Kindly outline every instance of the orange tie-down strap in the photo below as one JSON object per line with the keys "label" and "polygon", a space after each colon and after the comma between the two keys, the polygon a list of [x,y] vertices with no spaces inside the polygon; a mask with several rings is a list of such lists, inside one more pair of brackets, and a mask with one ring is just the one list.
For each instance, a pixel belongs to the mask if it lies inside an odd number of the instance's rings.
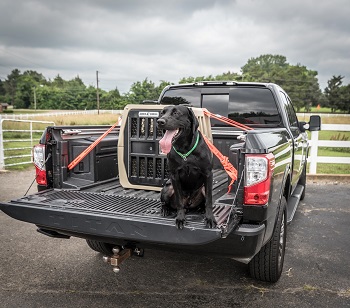
{"label": "orange tie-down strap", "polygon": [[245,131],[249,130],[253,130],[254,129],[250,127],[235,121],[226,117],[216,114],[214,114],[210,112],[205,108],[203,108],[203,112],[208,116],[215,119],[227,124],[231,125],[231,126],[239,128]]}
{"label": "orange tie-down strap", "polygon": [[69,170],[73,169],[76,165],[88,155],[98,143],[110,133],[114,128],[120,124],[120,120],[118,118],[118,121],[114,124],[104,133],[87,148],[74,159],[68,166],[68,170]]}
{"label": "orange tie-down strap", "polygon": [[217,157],[224,168],[226,172],[231,179],[231,181],[228,187],[228,193],[230,193],[232,186],[237,179],[237,171],[235,167],[229,162],[228,157],[224,156],[210,141],[206,136],[202,134],[204,140],[208,146],[211,152]]}
{"label": "orange tie-down strap", "polygon": [[[206,143],[213,154],[217,157],[224,168],[226,172],[231,179],[231,181],[228,187],[228,193],[230,193],[232,186],[232,185],[237,179],[237,173],[238,175],[236,168],[229,162],[228,157],[224,156],[210,141],[211,140],[207,139],[202,133],[202,135]],[[250,127],[235,121],[223,116],[209,112],[207,109],[203,108],[203,112],[208,116],[222,122],[241,129],[245,131],[249,130],[253,130],[254,129]]]}

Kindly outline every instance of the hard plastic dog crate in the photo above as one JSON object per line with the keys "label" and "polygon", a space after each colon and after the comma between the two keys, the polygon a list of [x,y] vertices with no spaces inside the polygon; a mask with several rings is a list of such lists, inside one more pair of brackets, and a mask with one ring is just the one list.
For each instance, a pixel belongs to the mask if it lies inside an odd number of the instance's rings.
{"label": "hard plastic dog crate", "polygon": [[[122,117],[122,124],[120,130],[118,145],[118,161],[120,181],[121,185],[125,188],[130,188],[152,190],[160,191],[164,183],[168,176],[167,168],[166,155],[162,154],[160,150],[159,141],[163,135],[163,131],[157,128],[157,120],[164,105],[127,105],[124,110]],[[198,119],[199,125],[199,130],[210,140],[212,140],[210,121],[209,117],[204,114],[202,108],[191,108]]]}

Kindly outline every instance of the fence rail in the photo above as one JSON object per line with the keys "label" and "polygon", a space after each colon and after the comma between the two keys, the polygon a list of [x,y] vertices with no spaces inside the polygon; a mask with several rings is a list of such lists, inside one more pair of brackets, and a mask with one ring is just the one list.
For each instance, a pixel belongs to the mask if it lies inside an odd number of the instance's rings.
{"label": "fence rail", "polygon": [[[317,163],[331,163],[350,164],[350,157],[336,157],[322,156],[318,156],[318,147],[331,147],[346,148],[350,148],[350,141],[325,140],[319,140],[319,131],[311,131],[311,138],[310,143],[311,147],[310,154],[308,161],[310,163],[310,167],[309,174],[317,174]],[[340,131],[345,132],[350,131],[350,125],[323,124],[322,125],[322,131]]]}
{"label": "fence rail", "polygon": [[[45,124],[46,125],[55,125],[54,121],[39,121],[29,120],[7,119],[1,119],[0,128],[0,170],[6,169],[6,167],[18,165],[22,165],[32,163],[32,155],[31,150],[33,147],[34,143],[33,132],[42,133],[44,129],[33,129],[33,125]],[[4,122],[24,123],[25,125],[28,124],[29,128],[27,129],[4,129]],[[4,139],[4,133],[10,133],[8,132],[20,133],[24,133],[29,135],[28,139]],[[19,158],[26,158],[29,157],[30,159],[23,161],[11,163],[6,163],[6,160],[9,160]],[[25,151],[25,154],[19,155],[18,154],[14,155],[7,154],[13,151]],[[12,143],[16,143],[16,146],[12,147],[10,145],[5,147],[4,144],[10,144]],[[18,143],[27,143],[23,147],[19,146],[18,147]],[[30,146],[26,145],[30,142]]]}
{"label": "fence rail", "polygon": [[[56,124],[52,121],[39,121],[29,120],[5,119],[2,114],[0,129],[0,170],[4,169],[8,166],[26,164],[31,163],[31,160],[23,162],[8,164],[4,163],[7,159],[23,157],[31,157],[31,154],[15,155],[9,155],[5,156],[5,152],[25,150],[32,149],[33,145],[33,133],[37,132],[41,132],[44,130],[33,129],[33,124],[37,123],[46,124]],[[319,140],[319,131],[311,132],[311,138],[310,143],[311,147],[310,154],[308,161],[310,164],[309,174],[317,174],[317,163],[331,163],[350,164],[350,157],[334,157],[318,156],[318,147],[329,147],[350,148],[350,141],[324,140]],[[4,121],[8,121],[28,123],[30,128],[26,130],[9,129],[7,130],[3,128]],[[322,130],[331,131],[339,131],[343,132],[350,131],[350,125],[322,124]],[[30,137],[29,139],[8,139],[4,140],[4,132],[25,132],[29,133]],[[8,147],[4,148],[4,144],[13,142],[30,142],[30,146],[17,147]],[[97,113],[97,110],[90,110],[88,111],[76,111],[82,113],[82,112],[91,113]],[[109,112],[120,113],[120,110],[104,110],[105,113]],[[78,114],[73,112],[63,113],[65,114]],[[60,114],[61,113],[52,113],[52,116]],[[45,114],[37,114],[42,116]],[[27,116],[33,116],[32,114]]]}
{"label": "fence rail", "polygon": [[15,114],[1,114],[1,118],[6,119],[29,119],[39,117],[55,117],[65,115],[76,115],[91,114],[95,114],[97,115],[98,113],[103,114],[120,114],[124,111],[122,110],[71,110],[66,110],[68,111],[47,112],[37,113]]}

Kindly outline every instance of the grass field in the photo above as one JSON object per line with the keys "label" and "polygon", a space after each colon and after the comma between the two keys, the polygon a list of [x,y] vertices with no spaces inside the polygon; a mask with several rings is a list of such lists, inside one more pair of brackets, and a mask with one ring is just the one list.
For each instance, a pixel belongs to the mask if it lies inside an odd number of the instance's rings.
{"label": "grass field", "polygon": [[[87,114],[81,115],[52,116],[48,117],[43,114],[43,116],[37,117],[33,120],[44,121],[53,121],[57,125],[111,125],[118,121],[119,114],[109,114],[91,115]],[[334,163],[336,164],[317,164],[317,173],[332,174],[350,174],[350,165]],[[28,149],[22,150],[5,151],[5,156],[14,155],[25,155],[31,153],[31,143],[15,141],[16,142],[6,142],[4,145],[5,149],[12,148],[28,147]],[[319,148],[318,155],[320,156],[343,157],[350,157],[350,148]],[[350,132],[320,131],[319,136],[319,140],[346,140],[350,140]],[[322,117],[322,123],[327,124],[350,124],[350,117],[344,117],[334,116],[330,117]],[[28,133],[14,132],[6,132],[4,135],[4,140],[27,139],[30,137]],[[4,129],[28,129],[28,124],[18,123],[4,123]],[[25,158],[14,158],[10,160],[6,160],[6,164],[31,160],[27,157]],[[28,168],[29,164],[23,165],[9,167],[6,169],[21,169]],[[47,124],[37,124],[32,128],[43,131]],[[41,133],[35,133],[33,137],[36,143],[41,138]],[[306,115],[298,118],[302,121],[308,121],[310,116]]]}
{"label": "grass field", "polygon": [[[311,108],[310,112],[313,113],[332,113],[332,112],[331,108],[327,107],[311,107]],[[306,112],[305,108],[301,108],[299,112]],[[340,110],[336,110],[335,112],[340,113],[344,113],[344,112]]]}

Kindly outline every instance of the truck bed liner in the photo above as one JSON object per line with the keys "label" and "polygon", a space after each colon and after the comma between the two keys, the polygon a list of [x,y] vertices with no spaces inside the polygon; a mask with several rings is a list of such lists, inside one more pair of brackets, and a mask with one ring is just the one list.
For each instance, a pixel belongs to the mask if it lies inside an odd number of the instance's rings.
{"label": "truck bed liner", "polygon": [[116,181],[80,190],[62,190],[54,189],[28,196],[0,205],[3,211],[14,218],[37,224],[38,226],[67,234],[71,232],[85,234],[92,233],[104,236],[113,237],[136,241],[141,240],[146,242],[149,237],[153,242],[164,243],[193,244],[203,244],[222,237],[221,227],[225,224],[232,207],[230,197],[233,201],[233,195],[227,195],[227,176],[224,170],[214,170],[213,192],[215,204],[213,209],[214,215],[218,223],[218,227],[211,229],[204,226],[204,215],[199,213],[189,213],[186,217],[186,224],[184,230],[177,230],[174,221],[175,214],[170,217],[161,217],[161,204],[159,198],[159,192],[130,189],[125,189]]}

